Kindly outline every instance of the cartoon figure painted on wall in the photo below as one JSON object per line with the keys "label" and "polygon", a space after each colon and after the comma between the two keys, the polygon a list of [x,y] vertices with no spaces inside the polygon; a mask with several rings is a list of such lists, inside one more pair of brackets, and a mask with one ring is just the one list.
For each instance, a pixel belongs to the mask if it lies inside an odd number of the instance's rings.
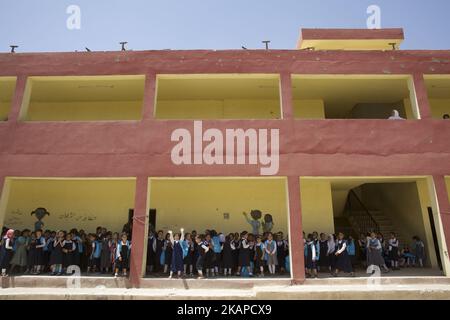
{"label": "cartoon figure painted on wall", "polygon": [[255,236],[256,235],[260,234],[259,230],[261,226],[261,224],[260,220],[262,216],[262,212],[259,210],[251,210],[250,215],[253,218],[251,219],[249,218],[247,213],[246,212],[242,212],[245,217],[247,221],[252,227],[252,232]]}
{"label": "cartoon figure painted on wall", "polygon": [[263,232],[271,232],[273,228],[274,222],[273,223],[273,218],[271,214],[265,214],[264,217],[262,224],[263,230]]}
{"label": "cartoon figure painted on wall", "polygon": [[50,215],[50,213],[44,208],[38,208],[31,212],[31,215],[35,215],[38,220],[35,224],[35,230],[42,229],[43,229],[44,224],[42,220],[45,216],[46,215]]}

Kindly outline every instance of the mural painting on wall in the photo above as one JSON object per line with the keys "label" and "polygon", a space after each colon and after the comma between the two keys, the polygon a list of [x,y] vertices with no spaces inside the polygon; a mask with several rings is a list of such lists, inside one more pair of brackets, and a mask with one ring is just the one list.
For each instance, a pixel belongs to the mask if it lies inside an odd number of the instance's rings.
{"label": "mural painting on wall", "polygon": [[272,229],[274,224],[272,215],[270,214],[265,214],[263,220],[261,221],[262,216],[262,212],[259,210],[251,210],[250,213],[251,219],[249,218],[247,212],[242,212],[245,217],[248,223],[251,225],[253,234],[260,234],[260,229],[262,226],[263,232],[271,232]]}
{"label": "mural painting on wall", "polygon": [[[17,228],[19,229],[28,227],[29,221],[21,210],[15,209],[8,214],[6,219],[4,225],[13,228]],[[94,221],[98,218],[94,215],[89,213],[81,213],[68,212],[60,214],[53,214],[59,220],[63,220],[69,225],[71,221],[76,222]],[[42,208],[40,207],[31,212],[31,216],[36,216],[37,220],[34,224],[34,230],[40,229],[44,229],[45,224],[42,220],[46,215],[50,215],[46,208]]]}
{"label": "mural painting on wall", "polygon": [[45,216],[46,215],[50,215],[50,213],[44,208],[40,207],[31,212],[31,215],[35,215],[35,217],[39,220],[35,222],[35,231],[41,229],[43,229],[44,224],[42,220]]}

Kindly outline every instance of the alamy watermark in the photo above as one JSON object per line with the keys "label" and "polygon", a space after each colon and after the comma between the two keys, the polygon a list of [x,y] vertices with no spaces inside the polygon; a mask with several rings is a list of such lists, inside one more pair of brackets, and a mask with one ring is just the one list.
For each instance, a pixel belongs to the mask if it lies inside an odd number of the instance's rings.
{"label": "alamy watermark", "polygon": [[[209,128],[203,132],[203,126],[202,121],[194,121],[193,130],[182,128],[175,129],[171,135],[171,141],[178,143],[172,148],[171,155],[172,163],[176,165],[199,165],[203,164],[210,165],[242,165],[246,164],[253,165],[260,165],[260,175],[277,175],[279,168],[279,129],[228,129],[222,130],[214,128]],[[268,147],[270,142],[270,150]]]}
{"label": "alamy watermark", "polygon": [[369,29],[380,29],[381,27],[381,8],[377,5],[371,5],[367,8],[366,12],[369,16],[366,21],[368,30]]}
{"label": "alamy watermark", "polygon": [[77,5],[71,5],[67,7],[66,12],[69,16],[66,21],[66,25],[67,29],[72,30],[77,30],[81,29],[81,8]]}

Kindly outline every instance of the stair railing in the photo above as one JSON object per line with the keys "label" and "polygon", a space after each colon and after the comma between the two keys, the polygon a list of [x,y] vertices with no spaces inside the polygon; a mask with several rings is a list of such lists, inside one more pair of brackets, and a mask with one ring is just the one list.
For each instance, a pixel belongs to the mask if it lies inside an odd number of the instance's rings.
{"label": "stair railing", "polygon": [[[365,234],[369,232],[381,232],[378,224],[368,209],[354,191],[355,190],[350,190],[347,197],[347,201],[345,207],[345,213],[347,217],[353,219],[354,228],[357,228],[359,233]],[[356,201],[359,206],[359,208],[352,202]]]}

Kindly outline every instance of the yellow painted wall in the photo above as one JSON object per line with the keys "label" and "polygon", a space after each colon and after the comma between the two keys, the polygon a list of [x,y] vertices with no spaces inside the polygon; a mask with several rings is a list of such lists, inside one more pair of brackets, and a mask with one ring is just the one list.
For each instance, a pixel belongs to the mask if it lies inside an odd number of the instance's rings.
{"label": "yellow painted wall", "polygon": [[304,119],[325,119],[325,113],[324,104],[323,100],[294,100],[293,102],[294,114],[295,118]]}
{"label": "yellow painted wall", "polygon": [[[183,226],[187,231],[196,230],[203,233],[206,229],[214,229],[219,232],[227,233],[232,232],[251,231],[251,227],[246,221],[242,213],[244,211],[248,212],[253,209],[258,209],[264,213],[270,213],[273,217],[275,225],[273,231],[282,231],[287,234],[287,199],[285,187],[285,179],[153,179],[150,186],[150,208],[156,208],[156,228],[166,230],[170,229],[178,230]],[[229,220],[224,219],[224,213],[229,213]]]}
{"label": "yellow painted wall", "polygon": [[9,197],[6,202],[6,210],[0,212],[0,224],[13,228],[21,229],[26,228],[33,229],[36,218],[29,214],[38,207],[45,207],[51,214],[44,218],[45,228],[55,230],[60,229],[81,228],[94,233],[97,226],[102,226],[114,231],[120,232],[128,219],[128,209],[134,208],[134,200],[135,180],[75,180],[7,179],[9,186]]}
{"label": "yellow painted wall", "polygon": [[[437,266],[437,262],[436,257],[428,214],[427,207],[430,206],[428,191],[425,178],[417,183],[412,182],[408,183],[385,183],[369,184],[363,185],[363,201],[371,209],[377,209],[382,211],[385,215],[390,217],[392,223],[395,228],[404,242],[400,244],[402,248],[406,244],[411,245],[413,236],[417,234],[424,242],[426,246],[427,265]],[[389,235],[384,236],[389,238]]]}
{"label": "yellow painted wall", "polygon": [[11,108],[12,98],[14,94],[16,82],[16,78],[14,77],[0,77],[0,121],[5,121],[7,118],[9,114],[10,108]]}
{"label": "yellow painted wall", "polygon": [[84,121],[107,120],[137,120],[141,119],[142,105],[142,101],[95,101],[87,102],[78,101],[74,102],[31,102],[25,118],[26,121]]}
{"label": "yellow painted wall", "polygon": [[0,121],[4,121],[7,120],[11,106],[11,102],[1,102],[0,100]]}
{"label": "yellow painted wall", "polygon": [[446,114],[450,114],[450,99],[431,99],[429,100],[431,109],[432,117],[436,119],[442,119],[443,115]]}
{"label": "yellow painted wall", "polygon": [[328,233],[334,233],[334,224],[331,185],[329,181],[305,178],[300,180],[301,205],[302,209],[302,222],[304,233],[310,233],[314,231]]}
{"label": "yellow painted wall", "polygon": [[155,116],[159,119],[279,119],[281,116],[279,100],[267,99],[233,99],[201,100],[158,100],[156,106],[156,111]]}
{"label": "yellow painted wall", "polygon": [[450,177],[445,177],[446,186],[449,199],[450,202]]}
{"label": "yellow painted wall", "polygon": [[406,114],[406,118],[410,120],[413,119],[415,119],[414,113],[412,108],[413,108],[411,104],[411,100],[409,99],[405,99],[403,100],[404,110]]}

